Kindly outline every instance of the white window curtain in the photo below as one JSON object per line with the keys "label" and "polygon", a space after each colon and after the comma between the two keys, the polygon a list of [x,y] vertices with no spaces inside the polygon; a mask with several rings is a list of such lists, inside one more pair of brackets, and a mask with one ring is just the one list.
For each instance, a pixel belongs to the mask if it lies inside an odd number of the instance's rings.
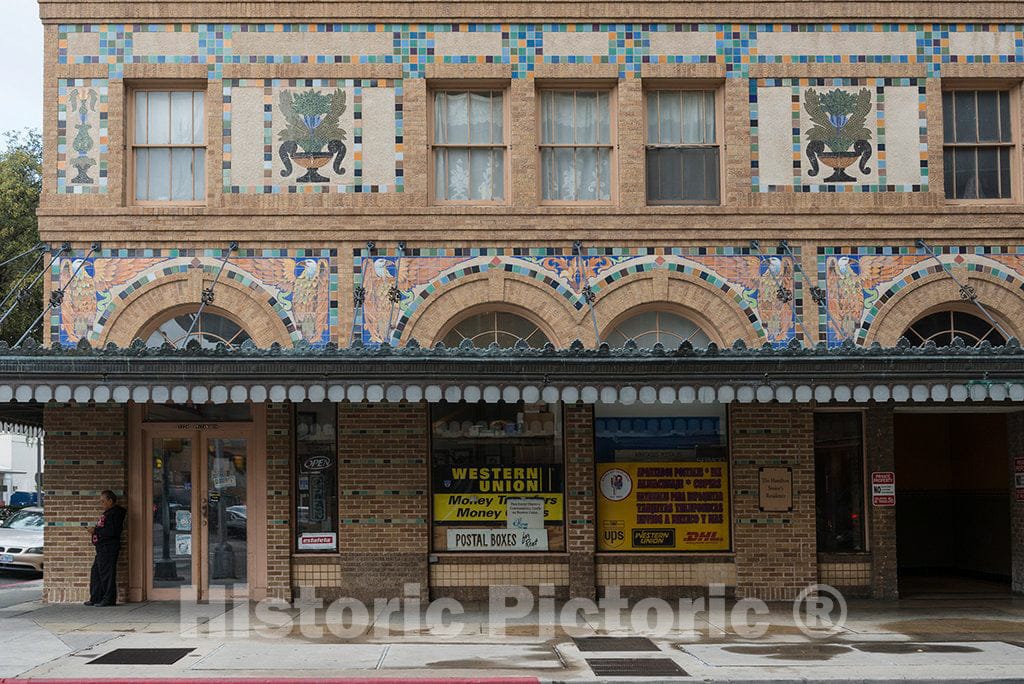
{"label": "white window curtain", "polygon": [[612,154],[610,110],[610,94],[606,91],[543,91],[542,96],[542,138],[541,142],[542,198],[548,201],[608,201],[611,197],[611,158]]}
{"label": "white window curtain", "polygon": [[205,94],[201,91],[137,91],[134,102],[134,131],[133,140],[135,175],[135,197],[137,201],[151,201],[192,202],[204,200],[206,192],[205,173]]}
{"label": "white window curtain", "polygon": [[435,199],[442,201],[500,201],[504,199],[504,169],[505,157],[503,123],[504,111],[503,93],[483,91],[456,92],[443,91],[435,93],[434,126],[434,175]]}

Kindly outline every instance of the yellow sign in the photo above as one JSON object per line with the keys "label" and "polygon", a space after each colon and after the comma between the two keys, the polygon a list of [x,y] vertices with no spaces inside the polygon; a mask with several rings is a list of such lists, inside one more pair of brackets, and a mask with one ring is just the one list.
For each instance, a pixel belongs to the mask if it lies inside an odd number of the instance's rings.
{"label": "yellow sign", "polygon": [[[511,496],[492,494],[478,494],[474,493],[458,494],[434,494],[434,522],[507,522],[507,499],[535,498],[533,495],[516,494]],[[544,499],[545,505],[544,522],[560,522],[563,518],[563,494],[546,493],[535,497]]]}
{"label": "yellow sign", "polygon": [[598,549],[602,551],[724,551],[730,548],[727,462],[634,462],[597,464],[598,485],[597,510],[599,523]]}

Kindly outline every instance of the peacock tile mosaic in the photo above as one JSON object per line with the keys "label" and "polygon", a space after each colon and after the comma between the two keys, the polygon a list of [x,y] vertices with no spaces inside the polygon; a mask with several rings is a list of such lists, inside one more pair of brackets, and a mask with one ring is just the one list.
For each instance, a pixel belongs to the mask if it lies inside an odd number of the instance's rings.
{"label": "peacock tile mosaic", "polygon": [[106,193],[108,188],[108,79],[59,79],[58,84],[57,121],[57,192],[75,194]]}
{"label": "peacock tile mosaic", "polygon": [[373,193],[402,192],[404,188],[403,90],[401,81],[379,79],[227,79],[223,83],[223,185],[225,193]]}
{"label": "peacock tile mosaic", "polygon": [[751,172],[752,192],[923,192],[928,190],[928,163],[925,78],[770,78],[750,80]]}
{"label": "peacock tile mosaic", "polygon": [[932,253],[923,248],[904,246],[849,246],[845,247],[820,247],[817,251],[818,282],[827,297],[825,306],[819,308],[819,335],[831,346],[842,344],[846,339],[863,345],[877,314],[893,296],[911,284],[927,276],[946,273],[959,274],[959,280],[972,273],[982,273],[1014,285],[1024,292],[1024,246],[933,246]]}
{"label": "peacock tile mosaic", "polygon": [[599,63],[619,65],[620,77],[638,76],[643,63],[722,63],[730,77],[748,77],[750,64],[924,64],[930,77],[940,75],[943,63],[1016,63],[1024,61],[1024,36],[1021,24],[873,24],[615,23],[499,24],[495,23],[402,24],[283,23],[279,24],[67,24],[58,26],[58,61],[62,64],[108,64],[110,78],[122,78],[124,64],[149,63],[207,64],[212,77],[220,78],[224,64],[401,63],[406,77],[424,77],[426,65],[437,63],[496,63],[512,65],[514,78],[530,77],[539,63]]}
{"label": "peacock tile mosaic", "polygon": [[[84,338],[95,345],[111,317],[132,293],[163,279],[199,270],[214,277],[226,255],[224,250],[148,249],[102,250],[92,257],[84,253],[55,260],[51,267],[51,290],[65,288],[63,302],[50,313],[50,339],[52,344],[73,345]],[[257,299],[268,304],[280,317],[294,343],[306,342],[313,347],[337,341],[338,313],[338,286],[336,249],[284,249],[242,250],[229,255],[221,278],[252,291]]]}
{"label": "peacock tile mosaic", "polygon": [[716,287],[747,317],[760,340],[780,347],[794,338],[805,339],[801,319],[803,306],[801,278],[790,255],[782,253],[759,254],[748,247],[695,248],[591,248],[574,255],[559,248],[513,249],[491,248],[457,249],[412,249],[398,255],[394,250],[355,250],[353,272],[356,293],[353,339],[368,344],[401,344],[406,327],[418,309],[452,282],[470,275],[496,270],[535,280],[581,312],[587,305],[588,292],[592,292],[598,303],[604,289],[623,278],[662,269],[689,275]]}

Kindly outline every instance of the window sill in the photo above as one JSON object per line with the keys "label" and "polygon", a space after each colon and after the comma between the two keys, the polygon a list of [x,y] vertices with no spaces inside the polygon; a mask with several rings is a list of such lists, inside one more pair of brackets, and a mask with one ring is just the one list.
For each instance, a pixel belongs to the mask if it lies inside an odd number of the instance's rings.
{"label": "window sill", "polygon": [[947,206],[982,207],[992,206],[1005,207],[1009,207],[1022,204],[1015,199],[1011,198],[1005,199],[956,199],[946,198],[945,202]]}

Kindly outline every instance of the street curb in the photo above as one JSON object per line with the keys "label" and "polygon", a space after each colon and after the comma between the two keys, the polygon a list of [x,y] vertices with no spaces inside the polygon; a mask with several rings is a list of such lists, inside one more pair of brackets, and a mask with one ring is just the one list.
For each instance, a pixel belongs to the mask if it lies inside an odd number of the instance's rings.
{"label": "street curb", "polygon": [[148,678],[143,677],[121,678],[33,678],[0,678],[0,684],[68,684],[72,681],[76,684],[133,684],[137,682],[146,682],[146,684],[198,684],[209,681],[215,681],[219,684],[406,684],[541,684],[537,677],[460,677],[456,678],[436,677],[432,678],[416,677],[345,677],[338,678],[282,677],[237,677],[233,678],[215,677],[205,678],[201,677],[183,678],[162,677]]}

